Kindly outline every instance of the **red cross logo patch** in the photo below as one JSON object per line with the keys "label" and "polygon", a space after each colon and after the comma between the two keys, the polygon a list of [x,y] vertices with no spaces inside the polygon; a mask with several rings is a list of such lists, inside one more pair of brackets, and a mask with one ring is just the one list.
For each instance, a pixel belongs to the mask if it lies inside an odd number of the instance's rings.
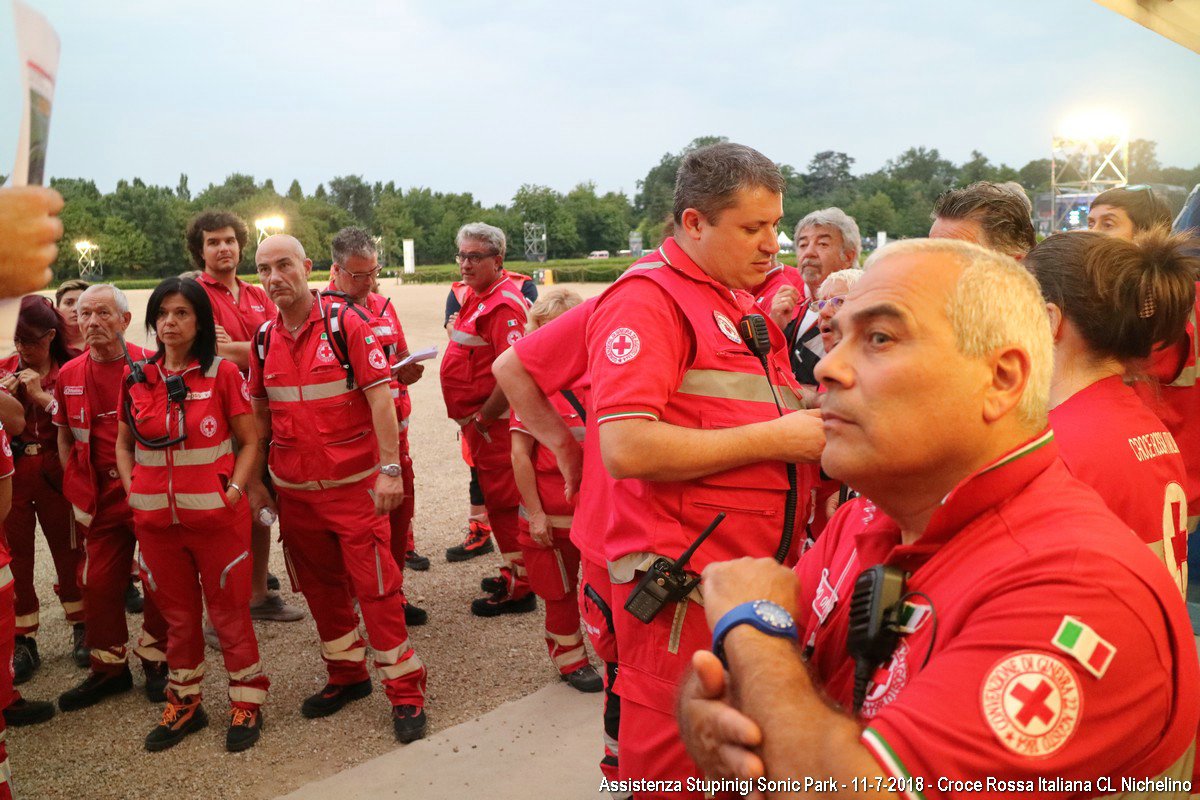
{"label": "red cross logo patch", "polygon": [[200,424],[200,431],[205,437],[212,438],[217,433],[217,420],[211,415],[204,417]]}
{"label": "red cross logo patch", "polygon": [[1078,681],[1070,667],[1056,656],[1034,651],[1012,653],[996,663],[984,679],[981,694],[981,709],[986,723],[1001,744],[1015,753],[1031,757],[1046,757],[1059,750],[1072,736],[1080,721],[1083,700]]}
{"label": "red cross logo patch", "polygon": [[614,330],[606,340],[606,355],[613,364],[624,364],[637,356],[640,350],[640,341],[636,332],[629,328],[623,327]]}

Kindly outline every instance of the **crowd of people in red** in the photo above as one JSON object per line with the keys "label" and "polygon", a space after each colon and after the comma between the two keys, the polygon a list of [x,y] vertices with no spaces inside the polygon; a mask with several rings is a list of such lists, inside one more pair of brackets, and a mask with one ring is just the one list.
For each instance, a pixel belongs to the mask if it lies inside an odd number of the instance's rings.
{"label": "crowd of people in red", "polygon": [[[602,786],[617,796],[726,796],[820,774],[861,795],[879,775],[893,794],[943,797],[984,774],[1009,787],[1053,773],[1078,797],[1106,795],[1104,780],[1151,780],[1163,796],[1185,796],[1196,765],[1200,670],[1185,605],[1188,537],[1200,508],[1200,430],[1187,422],[1196,403],[1198,248],[1150,189],[1126,186],[1097,196],[1085,231],[1035,238],[1029,200],[1016,184],[971,184],[939,198],[928,239],[896,242],[865,259],[856,222],[837,207],[813,211],[795,224],[796,267],[778,261],[784,181],[773,161],[742,145],[719,143],[690,152],[679,167],[668,237],[591,300],[505,269],[505,233],[480,221],[460,228],[439,378],[447,416],[458,424],[471,480],[467,536],[445,554],[452,563],[499,552],[500,560],[469,612],[487,618],[544,610],[546,651],[561,679],[580,692],[604,692]],[[12,357],[0,363],[0,504],[7,512],[0,570],[0,656],[23,684],[39,666],[34,525],[46,536],[83,680],[57,700],[67,713],[131,690],[130,649],[142,663],[145,693],[165,707],[145,746],[162,751],[209,722],[200,693],[207,638],[220,650],[229,681],[228,750],[243,751],[259,740],[270,681],[250,621],[304,616],[281,599],[265,566],[277,522],[292,588],[305,595],[329,677],[300,713],[321,718],[372,692],[369,651],[401,743],[424,737],[427,669],[407,634],[428,616],[404,597],[403,568],[428,569],[413,540],[414,485],[408,386],[422,378],[392,302],[375,291],[379,257],[369,232],[349,227],[334,237],[330,286],[310,289],[311,261],[293,236],[268,236],[255,251],[259,286],[236,277],[248,231],[234,214],[206,211],[188,229],[196,272],[161,282],[147,303],[154,350],[126,344],[129,304],[116,286],[64,282],[55,299],[24,298]],[[55,707],[23,698],[0,674],[0,700],[9,727],[46,721]],[[142,627],[131,645],[125,610],[139,605],[130,567],[143,588]]]}

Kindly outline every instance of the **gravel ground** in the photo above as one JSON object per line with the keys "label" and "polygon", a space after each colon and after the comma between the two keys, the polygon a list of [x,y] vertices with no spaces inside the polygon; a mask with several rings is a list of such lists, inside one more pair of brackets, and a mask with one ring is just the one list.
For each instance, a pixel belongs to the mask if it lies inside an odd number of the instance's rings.
{"label": "gravel ground", "polygon": [[[262,740],[247,753],[229,754],[223,750],[226,714],[225,671],[218,655],[210,651],[204,689],[212,725],[164,754],[146,754],[141,742],[158,720],[161,708],[148,702],[141,690],[142,676],[135,666],[135,691],[82,711],[58,715],[46,725],[9,730],[8,740],[16,787],[23,798],[86,798],[90,800],[148,798],[272,798],[396,748],[382,690],[324,720],[306,720],[298,713],[301,699],[322,687],[325,675],[313,621],[308,617],[294,624],[256,623],[260,647],[272,683]],[[444,549],[460,542],[466,514],[468,475],[455,436],[456,426],[445,417],[435,362],[428,362],[424,378],[413,387],[414,413],[410,431],[417,486],[416,539],[418,550],[433,560],[430,572],[404,572],[409,600],[430,611],[430,623],[410,630],[414,645],[429,669],[427,711],[432,732],[460,723],[557,680],[541,637],[542,612],[484,620],[470,615],[468,601],[479,595],[478,582],[500,565],[496,554],[455,565],[444,561]],[[51,700],[85,676],[70,660],[70,631],[52,594],[53,573],[43,542],[38,558],[37,584],[43,607],[39,644],[44,666],[20,689],[28,698]],[[411,350],[436,344],[444,351],[446,337],[441,325],[447,285],[397,285],[389,279],[381,288],[396,304]],[[271,553],[272,572],[282,578],[286,600],[305,608],[303,596],[290,593],[281,551],[276,544]],[[149,291],[129,292],[135,316],[130,339],[141,342],[141,315]],[[599,293],[602,285],[571,286],[586,297]],[[130,616],[131,631],[140,625],[140,616]]]}

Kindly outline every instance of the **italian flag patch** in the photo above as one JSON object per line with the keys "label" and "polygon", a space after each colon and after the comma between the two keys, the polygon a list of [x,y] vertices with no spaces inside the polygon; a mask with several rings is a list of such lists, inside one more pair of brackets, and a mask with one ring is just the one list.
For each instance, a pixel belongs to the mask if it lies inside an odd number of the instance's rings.
{"label": "italian flag patch", "polygon": [[1097,678],[1103,678],[1116,652],[1116,648],[1097,634],[1093,629],[1081,621],[1071,616],[1064,616],[1059,628],[1052,641],[1057,648],[1071,655],[1077,660],[1092,674]]}

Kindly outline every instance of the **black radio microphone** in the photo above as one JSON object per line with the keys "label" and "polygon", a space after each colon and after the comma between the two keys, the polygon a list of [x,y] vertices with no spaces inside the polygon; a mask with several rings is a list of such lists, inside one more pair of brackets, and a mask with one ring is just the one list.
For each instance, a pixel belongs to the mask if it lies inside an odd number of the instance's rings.
{"label": "black radio microphone", "polygon": [[761,361],[765,361],[771,350],[770,336],[765,317],[760,314],[747,314],[740,319],[738,329],[742,339],[751,352]]}
{"label": "black radio microphone", "polygon": [[880,564],[862,572],[856,580],[850,603],[847,651],[855,659],[854,712],[859,712],[865,699],[866,691],[873,672],[891,656],[897,645],[899,636],[901,602],[905,595],[905,572],[897,568]]}

